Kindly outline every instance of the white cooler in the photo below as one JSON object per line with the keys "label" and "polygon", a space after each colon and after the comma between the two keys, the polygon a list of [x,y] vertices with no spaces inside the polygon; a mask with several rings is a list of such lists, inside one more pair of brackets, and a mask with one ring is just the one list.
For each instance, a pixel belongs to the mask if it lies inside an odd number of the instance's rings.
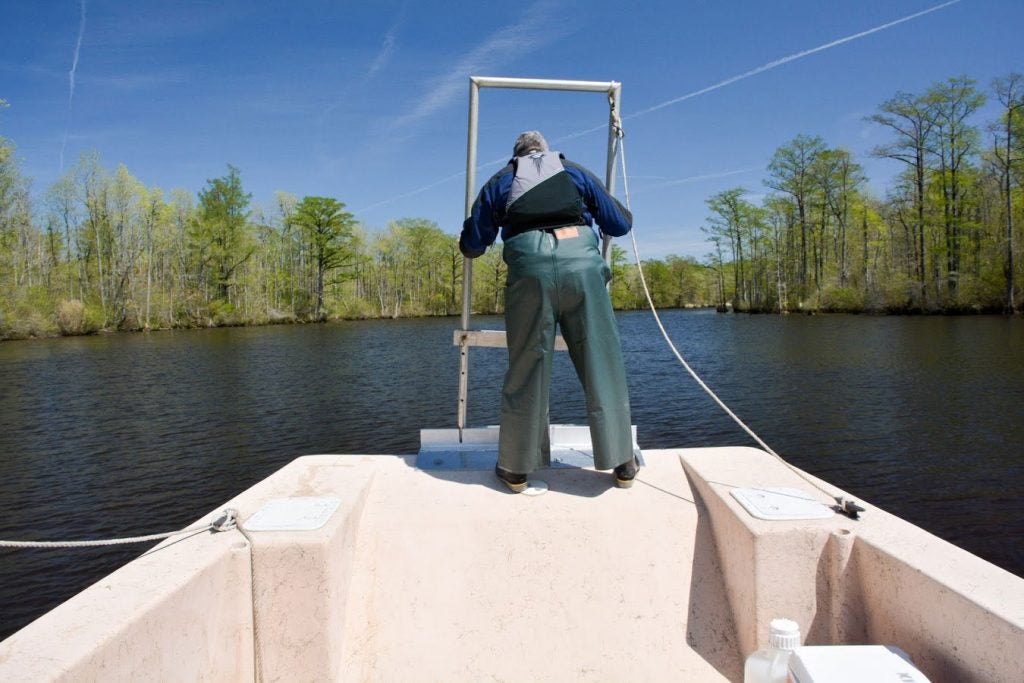
{"label": "white cooler", "polygon": [[911,663],[908,655],[898,648],[874,645],[859,646],[802,646],[795,649],[789,659],[789,680],[795,683],[929,683],[929,679]]}

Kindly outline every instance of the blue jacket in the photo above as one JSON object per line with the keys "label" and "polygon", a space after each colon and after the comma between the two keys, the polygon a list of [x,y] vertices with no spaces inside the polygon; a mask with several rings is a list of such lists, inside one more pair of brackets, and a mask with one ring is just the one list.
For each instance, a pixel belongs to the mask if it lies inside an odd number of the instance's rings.
{"label": "blue jacket", "polygon": [[[530,226],[516,225],[509,215],[507,204],[520,159],[511,159],[509,164],[490,178],[481,190],[472,208],[470,216],[465,220],[459,243],[461,252],[469,258],[479,257],[495,241],[500,228],[501,238],[505,240],[525,230],[544,226],[543,222]],[[602,232],[615,237],[627,234],[632,227],[632,216],[628,210],[605,190],[603,183],[584,167],[568,161],[556,151],[545,154],[558,155],[565,172],[578,194],[578,220],[571,223],[583,224],[593,227],[595,218]],[[560,212],[558,216],[564,215],[564,206],[552,208]]]}

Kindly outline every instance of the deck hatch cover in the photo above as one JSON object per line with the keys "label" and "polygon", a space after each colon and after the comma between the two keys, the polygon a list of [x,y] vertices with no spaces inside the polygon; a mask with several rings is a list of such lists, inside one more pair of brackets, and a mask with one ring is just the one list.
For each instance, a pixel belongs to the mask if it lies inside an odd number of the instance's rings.
{"label": "deck hatch cover", "polygon": [[336,497],[293,497],[295,498],[274,499],[268,501],[244,523],[244,528],[249,531],[306,531],[318,529],[324,526],[342,502]]}
{"label": "deck hatch cover", "polygon": [[754,517],[766,520],[786,520],[827,519],[835,514],[830,508],[799,489],[787,488],[738,488],[731,491],[731,495]]}

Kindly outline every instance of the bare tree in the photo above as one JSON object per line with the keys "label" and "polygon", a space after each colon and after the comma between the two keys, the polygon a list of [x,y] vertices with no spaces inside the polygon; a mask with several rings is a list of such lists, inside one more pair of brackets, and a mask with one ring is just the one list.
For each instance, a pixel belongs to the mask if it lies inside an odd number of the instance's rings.
{"label": "bare tree", "polygon": [[925,301],[926,271],[925,232],[925,195],[926,153],[935,118],[931,104],[923,98],[901,91],[879,107],[880,113],[869,116],[868,120],[884,125],[898,134],[896,142],[876,148],[873,152],[875,156],[894,159],[907,164],[912,173],[913,180],[915,221],[913,229],[917,247],[917,278],[920,291],[919,305],[923,308]]}
{"label": "bare tree", "polygon": [[1019,143],[1015,135],[1024,106],[1024,76],[1018,73],[1012,73],[1007,76],[995,79],[991,84],[1004,111],[1001,124],[997,129],[994,144],[994,151],[1001,175],[1001,190],[1004,196],[1005,209],[1006,260],[1004,269],[1006,284],[1006,293],[1004,307],[1006,312],[1014,312],[1016,308],[1016,300],[1014,278],[1013,192],[1011,186],[1014,164],[1020,162],[1023,158],[1014,156],[1015,150]]}
{"label": "bare tree", "polygon": [[975,88],[975,81],[963,75],[932,86],[925,95],[933,120],[933,142],[930,146],[932,154],[938,159],[943,203],[943,214],[947,275],[947,290],[951,298],[956,298],[961,266],[961,257],[965,212],[965,193],[963,187],[963,176],[970,159],[978,153],[978,130],[968,123],[968,118],[984,104],[985,96]]}
{"label": "bare tree", "polygon": [[813,185],[811,169],[817,158],[825,149],[825,142],[817,136],[798,135],[792,142],[776,150],[768,169],[771,176],[765,183],[768,187],[792,196],[796,204],[798,224],[800,232],[800,264],[799,273],[800,299],[805,299],[808,276],[808,204]]}

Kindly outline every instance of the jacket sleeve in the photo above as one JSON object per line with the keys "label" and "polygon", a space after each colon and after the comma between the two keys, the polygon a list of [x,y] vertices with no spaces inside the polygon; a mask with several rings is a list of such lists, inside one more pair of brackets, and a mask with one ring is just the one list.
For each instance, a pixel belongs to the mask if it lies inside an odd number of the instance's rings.
{"label": "jacket sleeve", "polygon": [[595,219],[603,233],[615,237],[623,236],[631,230],[633,218],[631,212],[622,205],[618,200],[607,192],[603,183],[584,167],[569,161],[564,161],[564,166],[573,178],[582,196],[587,209]]}
{"label": "jacket sleeve", "polygon": [[468,258],[476,258],[484,254],[487,248],[496,241],[504,211],[505,203],[511,183],[510,166],[495,174],[482,188],[472,207],[470,216],[465,219],[459,241],[460,251]]}

